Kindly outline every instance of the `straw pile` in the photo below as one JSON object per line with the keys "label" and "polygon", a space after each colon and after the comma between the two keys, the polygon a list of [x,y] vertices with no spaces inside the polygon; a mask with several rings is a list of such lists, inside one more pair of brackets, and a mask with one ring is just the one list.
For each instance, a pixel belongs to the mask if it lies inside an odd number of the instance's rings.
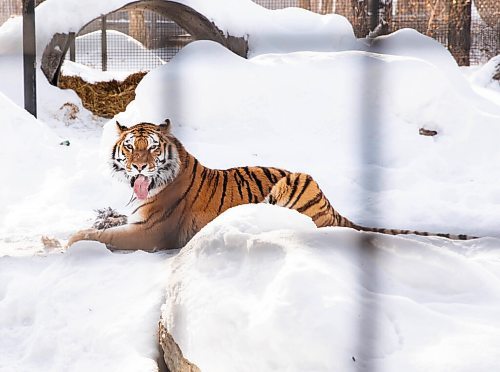
{"label": "straw pile", "polygon": [[63,89],[73,89],[78,95],[82,101],[83,106],[96,115],[106,118],[112,118],[118,113],[124,111],[126,107],[135,97],[135,89],[147,72],[138,72],[128,76],[124,81],[119,81],[113,80],[105,82],[90,83],[85,81],[80,76],[66,76],[62,75],[59,77],[58,86]]}

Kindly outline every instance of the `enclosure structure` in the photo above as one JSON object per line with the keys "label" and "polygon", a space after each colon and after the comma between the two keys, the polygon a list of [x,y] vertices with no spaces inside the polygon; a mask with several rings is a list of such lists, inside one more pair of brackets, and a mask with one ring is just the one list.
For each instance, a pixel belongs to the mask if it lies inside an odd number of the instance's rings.
{"label": "enclosure structure", "polygon": [[[219,43],[240,56],[246,57],[248,50],[248,45],[244,38],[227,35],[212,22],[203,15],[192,8],[182,4],[173,1],[163,0],[144,0],[130,3],[123,7],[116,10],[129,11],[140,11],[149,10],[167,17],[176,23],[183,29],[187,31],[193,40],[211,40]],[[58,76],[66,54],[75,38],[75,34],[71,33],[57,33],[52,39],[45,49],[42,58],[42,70],[51,84],[56,84]]]}

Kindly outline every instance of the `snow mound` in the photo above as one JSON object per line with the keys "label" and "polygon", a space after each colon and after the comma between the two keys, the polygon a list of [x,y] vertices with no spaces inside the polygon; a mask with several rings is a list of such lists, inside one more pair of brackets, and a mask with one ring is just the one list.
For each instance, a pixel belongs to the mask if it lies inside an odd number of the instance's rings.
{"label": "snow mound", "polygon": [[438,238],[418,239],[410,236],[398,237],[361,233],[342,228],[315,229],[307,219],[289,210],[267,205],[247,205],[229,210],[204,228],[171,262],[172,271],[162,312],[164,323],[179,344],[186,357],[205,371],[361,371],[432,371],[451,370],[455,371],[492,370],[500,366],[500,356],[495,350],[500,341],[500,250],[498,240],[486,239],[459,244]]}
{"label": "snow mound", "polygon": [[[500,55],[492,58],[484,65],[472,74],[471,79],[473,83],[485,88],[488,88],[500,93]],[[496,79],[493,78],[496,76]]]}
{"label": "snow mound", "polygon": [[165,268],[165,255],[155,255],[138,252],[127,255],[111,254],[103,244],[85,242],[74,245],[65,255],[51,255],[44,257],[0,257],[0,350],[0,369],[4,371],[83,371],[96,370],[117,371],[156,371],[157,347],[156,332],[163,287],[167,274]]}
{"label": "snow mound", "polygon": [[[36,119],[0,92],[0,115],[2,119],[2,134],[0,138],[0,157],[6,160],[3,165],[3,180],[0,184],[0,256],[7,254],[31,254],[41,249],[41,236],[46,235],[64,240],[71,233],[90,225],[95,216],[94,209],[110,206],[116,208],[124,205],[129,194],[128,188],[112,181],[106,162],[99,157],[98,141],[100,130],[94,127],[90,139],[86,138],[86,128],[65,127],[59,120],[59,133],[69,133],[70,137],[60,137],[46,124]],[[69,146],[61,145],[69,138]],[[99,195],[99,197],[89,197],[89,193]],[[79,139],[73,140],[75,136]]]}
{"label": "snow mound", "polygon": [[[45,164],[55,163],[58,150],[65,150],[58,145],[62,140],[46,126],[17,105],[0,92],[0,111],[2,115],[2,134],[0,138],[0,158],[11,160],[3,162],[2,173],[6,178],[4,182],[0,182],[0,205],[7,206],[24,195],[25,191],[23,185],[40,184],[45,176],[43,173],[31,172],[32,169],[42,169]],[[36,154],[36,156],[26,156],[27,153]],[[20,168],[24,172],[19,172]]]}

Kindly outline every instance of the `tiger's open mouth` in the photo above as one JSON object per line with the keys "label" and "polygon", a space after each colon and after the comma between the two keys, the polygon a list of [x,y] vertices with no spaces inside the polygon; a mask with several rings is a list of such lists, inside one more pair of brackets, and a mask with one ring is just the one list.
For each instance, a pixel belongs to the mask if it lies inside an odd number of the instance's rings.
{"label": "tiger's open mouth", "polygon": [[143,200],[147,198],[149,193],[150,188],[152,187],[152,183],[150,178],[141,174],[138,175],[131,178],[131,187],[133,187],[134,193],[139,200]]}

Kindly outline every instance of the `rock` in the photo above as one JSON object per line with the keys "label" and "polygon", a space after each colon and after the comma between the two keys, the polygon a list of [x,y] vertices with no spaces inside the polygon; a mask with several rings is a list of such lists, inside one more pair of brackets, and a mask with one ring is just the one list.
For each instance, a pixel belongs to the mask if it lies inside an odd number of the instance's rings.
{"label": "rock", "polygon": [[172,336],[166,329],[161,320],[159,323],[158,336],[159,334],[159,342],[163,351],[164,359],[168,369],[171,372],[202,372],[197,366],[186,359],[177,343],[174,340]]}

